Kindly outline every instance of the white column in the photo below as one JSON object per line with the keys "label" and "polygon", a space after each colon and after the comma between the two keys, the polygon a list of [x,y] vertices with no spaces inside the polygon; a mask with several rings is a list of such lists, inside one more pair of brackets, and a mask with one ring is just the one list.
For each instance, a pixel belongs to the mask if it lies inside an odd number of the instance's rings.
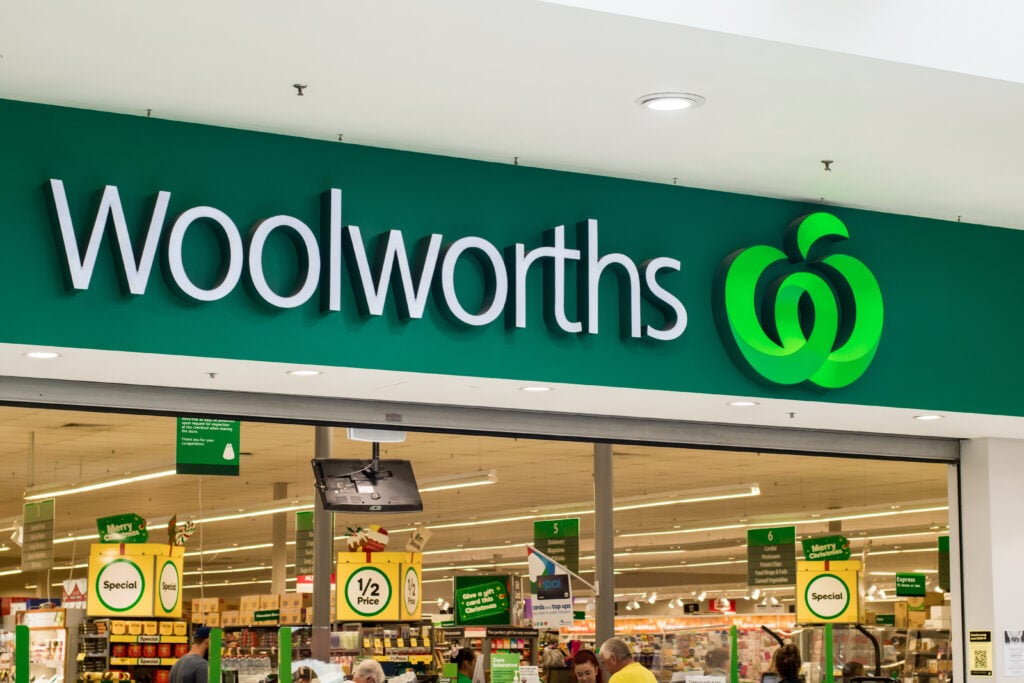
{"label": "white column", "polygon": [[[1024,441],[1001,439],[977,439],[962,442],[959,505],[961,517],[959,526],[960,552],[955,552],[957,527],[951,512],[951,569],[956,573],[955,563],[959,560],[962,568],[961,584],[963,594],[962,615],[955,599],[953,603],[953,629],[992,631],[994,646],[994,677],[965,677],[969,681],[992,680],[1009,683],[1024,680],[1024,676],[1006,676],[1003,642],[1003,631],[1024,628],[1024,491]],[[965,656],[967,642],[958,650]]]}
{"label": "white column", "polygon": [[[281,594],[286,592],[287,565],[287,517],[289,513],[282,512],[272,515],[272,560],[271,593]],[[275,482],[273,486],[273,501],[281,501],[287,499],[287,483]]]}

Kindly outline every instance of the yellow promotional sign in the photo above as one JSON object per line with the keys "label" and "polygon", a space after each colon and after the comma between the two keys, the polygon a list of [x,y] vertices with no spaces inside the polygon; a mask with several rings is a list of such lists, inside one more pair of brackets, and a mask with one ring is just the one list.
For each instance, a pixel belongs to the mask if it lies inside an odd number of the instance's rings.
{"label": "yellow promotional sign", "polygon": [[400,613],[402,620],[420,620],[422,611],[422,557],[420,553],[412,553],[413,561],[401,565],[402,584]]}
{"label": "yellow promotional sign", "polygon": [[402,561],[409,559],[410,553],[390,552],[345,552],[338,554],[337,573],[337,619],[343,621],[394,621],[400,619],[401,588],[402,576],[401,571]]}
{"label": "yellow promotional sign", "polygon": [[183,548],[157,544],[93,544],[90,553],[88,580],[87,616],[140,617],[181,617],[181,581]]}
{"label": "yellow promotional sign", "polygon": [[801,623],[859,623],[862,619],[859,592],[861,561],[849,560],[847,561],[802,561],[797,563],[797,621]]}

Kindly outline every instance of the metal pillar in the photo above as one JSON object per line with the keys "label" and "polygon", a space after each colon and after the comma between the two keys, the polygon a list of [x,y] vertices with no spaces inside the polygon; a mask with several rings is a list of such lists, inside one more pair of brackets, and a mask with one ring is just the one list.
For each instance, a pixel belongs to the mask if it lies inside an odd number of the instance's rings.
{"label": "metal pillar", "polygon": [[594,451],[595,567],[595,583],[598,589],[596,604],[596,624],[595,629],[596,647],[615,635],[614,568],[614,529],[612,444],[595,444]]}
{"label": "metal pillar", "polygon": [[[311,643],[312,658],[324,662],[330,662],[330,626],[332,614],[332,606],[330,602],[330,582],[333,569],[333,513],[324,508],[320,496],[315,494],[314,523],[314,542],[313,613]],[[315,436],[315,459],[329,459],[332,453],[332,436],[330,427],[317,426]]]}
{"label": "metal pillar", "polygon": [[[272,515],[272,557],[271,594],[283,594],[286,590],[287,540],[287,513],[283,512]],[[273,486],[273,501],[285,500],[287,496],[287,483],[275,482]]]}

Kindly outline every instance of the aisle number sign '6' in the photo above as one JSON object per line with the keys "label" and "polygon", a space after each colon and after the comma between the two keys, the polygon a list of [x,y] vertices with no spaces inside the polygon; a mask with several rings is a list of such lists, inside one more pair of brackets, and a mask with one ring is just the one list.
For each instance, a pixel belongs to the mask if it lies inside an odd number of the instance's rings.
{"label": "aisle number sign '6'", "polygon": [[783,386],[808,382],[826,389],[845,387],[859,378],[867,370],[880,344],[884,316],[882,294],[875,276],[862,261],[843,253],[811,258],[811,251],[822,251],[817,245],[824,240],[835,242],[850,238],[846,226],[833,214],[818,212],[799,218],[789,225],[784,235],[785,251],[764,244],[733,251],[720,265],[715,285],[715,313],[720,335],[737,364],[758,378]]}

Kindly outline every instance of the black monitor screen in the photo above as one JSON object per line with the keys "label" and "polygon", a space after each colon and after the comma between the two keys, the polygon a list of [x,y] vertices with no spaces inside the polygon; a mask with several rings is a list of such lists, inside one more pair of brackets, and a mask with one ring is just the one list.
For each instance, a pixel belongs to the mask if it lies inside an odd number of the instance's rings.
{"label": "black monitor screen", "polygon": [[375,472],[369,460],[337,459],[313,459],[312,464],[317,488],[325,509],[336,511],[355,512],[400,512],[421,511],[423,507],[411,463],[404,460],[380,460]]}

